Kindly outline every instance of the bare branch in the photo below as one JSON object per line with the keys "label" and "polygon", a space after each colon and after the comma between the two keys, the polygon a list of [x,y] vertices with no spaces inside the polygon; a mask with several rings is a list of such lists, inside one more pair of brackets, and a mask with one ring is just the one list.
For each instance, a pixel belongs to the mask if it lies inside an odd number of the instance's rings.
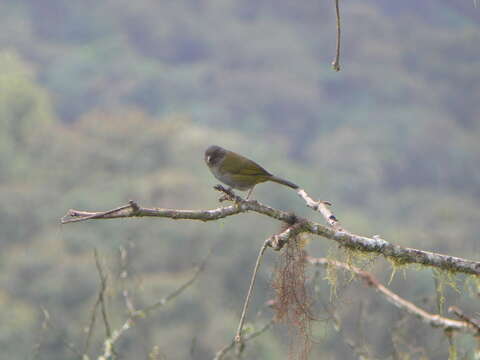
{"label": "bare branch", "polygon": [[339,72],[341,68],[340,65],[340,49],[341,29],[340,15],[339,4],[339,0],[335,0],[336,18],[337,35],[336,40],[336,55],[334,60],[332,63],[332,67],[335,71]]}
{"label": "bare branch", "polygon": [[242,209],[241,207],[233,205],[210,210],[184,210],[153,208],[144,208],[140,207],[136,210],[133,209],[130,204],[107,211],[101,212],[89,212],[70,209],[67,213],[61,220],[62,224],[77,222],[95,219],[111,219],[137,217],[159,217],[175,219],[182,219],[206,221],[213,221],[243,212],[247,211],[249,209]]}
{"label": "bare branch", "polygon": [[[403,264],[420,264],[450,271],[476,275],[480,275],[480,262],[442,254],[394,245],[376,235],[371,238],[358,235],[343,230],[327,227],[301,217],[295,216],[302,225],[301,232],[308,232],[337,242],[342,246],[367,252],[377,253]],[[108,219],[134,217],[158,217],[174,219],[181,219],[207,221],[213,221],[246,212],[251,211],[276,219],[283,222],[290,223],[292,218],[292,214],[260,203],[255,200],[245,200],[237,198],[235,204],[210,210],[183,210],[141,207],[132,201],[127,205],[104,212],[91,212],[71,210],[61,219],[63,224],[78,221],[97,219]]]}
{"label": "bare branch", "polygon": [[105,331],[107,336],[111,336],[111,329],[108,318],[107,313],[105,299],[105,294],[107,287],[107,277],[103,272],[96,250],[95,253],[96,266],[99,273],[100,278],[102,279],[101,290],[99,293],[99,298],[102,316],[103,321],[104,323]]}
{"label": "bare branch", "polygon": [[[62,216],[61,222],[62,224],[70,222],[83,221],[91,219],[101,218],[105,218],[109,215],[112,214],[119,213],[123,210],[128,209],[133,213],[135,208],[132,204],[136,204],[132,201],[130,201],[128,205],[124,205],[107,211],[95,213],[92,213],[88,215],[81,215],[68,212],[67,213],[63,218]],[[65,220],[65,218],[72,217],[77,217],[75,216],[79,216],[79,218],[71,218],[67,220]]]}
{"label": "bare branch", "polygon": [[145,308],[144,309],[135,311],[134,316],[142,316],[142,317],[146,316],[153,311],[165,305],[172,300],[178,296],[195,282],[198,277],[205,267],[208,259],[212,251],[211,249],[210,251],[200,265],[196,269],[194,273],[191,278],[168,295],[156,303]]}
{"label": "bare branch", "polygon": [[130,328],[135,325],[135,320],[146,317],[153,311],[163,306],[178,296],[190,286],[192,285],[199,275],[204,269],[212,249],[202,262],[196,269],[191,278],[161,300],[147,307],[131,312],[128,318],[119,329],[113,331],[110,337],[107,338],[104,342],[104,351],[103,355],[99,356],[97,360],[106,360],[111,358],[113,354],[113,347],[117,340]]}
{"label": "bare branch", "polygon": [[479,334],[480,332],[480,324],[479,320],[472,318],[468,316],[461,310],[456,306],[452,306],[448,308],[449,312],[453,313],[459,318],[463,321],[468,323],[476,329]]}
{"label": "bare branch", "polygon": [[[268,330],[272,326],[275,321],[273,317],[271,320],[260,329],[250,334],[243,337],[242,342],[243,343],[245,343],[259,336]],[[228,344],[217,352],[214,357],[213,360],[219,360],[223,359],[226,354],[234,348],[237,343],[234,338],[229,344]]]}
{"label": "bare branch", "polygon": [[442,328],[445,330],[476,334],[479,330],[467,321],[460,321],[451,319],[435,314],[428,313],[414,304],[402,298],[384,286],[368,272],[361,270],[354,266],[337,261],[324,258],[310,258],[307,260],[313,265],[318,265],[326,267],[330,265],[353,272],[365,281],[368,286],[375,288],[377,292],[381,294],[385,299],[400,309],[414,316],[433,327]]}
{"label": "bare branch", "polygon": [[308,195],[304,189],[298,189],[297,192],[298,195],[303,198],[307,205],[309,207],[316,211],[320,212],[327,222],[331,226],[338,231],[343,231],[337,219],[333,214],[330,209],[331,203],[327,201],[315,201]]}
{"label": "bare branch", "polygon": [[90,321],[84,346],[82,353],[86,354],[88,350],[93,332],[96,319],[97,308],[100,306],[102,310],[102,314],[105,326],[107,338],[111,336],[111,331],[106,312],[106,309],[104,301],[104,295],[106,290],[107,284],[107,278],[104,274],[100,262],[98,255],[97,249],[94,249],[94,255],[96,268],[100,279],[100,287],[98,295],[95,303],[92,309],[91,314]]}

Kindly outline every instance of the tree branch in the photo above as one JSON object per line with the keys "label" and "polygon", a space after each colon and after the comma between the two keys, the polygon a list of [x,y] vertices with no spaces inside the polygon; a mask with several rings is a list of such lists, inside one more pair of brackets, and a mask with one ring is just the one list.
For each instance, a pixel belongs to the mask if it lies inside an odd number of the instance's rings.
{"label": "tree branch", "polygon": [[298,231],[314,234],[335,241],[341,245],[353,249],[380,254],[402,264],[419,264],[450,271],[476,275],[480,275],[480,262],[442,254],[394,245],[376,235],[371,238],[354,234],[340,228],[335,217],[325,211],[327,202],[319,202],[324,205],[317,209],[325,216],[335,222],[335,227],[331,228],[281,210],[262,204],[255,200],[245,200],[236,197],[235,204],[210,210],[185,210],[154,208],[143,208],[131,200],[129,204],[108,211],[100,212],[89,212],[70,209],[61,220],[61,224],[96,219],[107,219],[137,217],[160,217],[164,218],[206,221],[213,221],[246,212],[251,211],[288,223],[292,222],[292,215],[302,226]]}
{"label": "tree branch", "polygon": [[82,352],[85,356],[89,347],[95,324],[96,320],[96,315],[99,305],[101,308],[102,317],[104,322],[106,334],[107,338],[111,336],[111,331],[107,315],[106,307],[105,302],[105,292],[107,288],[107,277],[104,273],[101,265],[97,249],[94,249],[94,256],[96,268],[100,279],[100,287],[98,295],[95,303],[91,311],[91,315],[84,347]]}
{"label": "tree branch", "polygon": [[340,13],[339,6],[339,0],[335,0],[336,20],[337,33],[336,40],[336,55],[334,60],[332,63],[332,67],[335,71],[339,72],[341,68],[340,65],[340,49],[341,29]]}
{"label": "tree branch", "polygon": [[325,219],[334,229],[338,231],[343,231],[337,219],[333,214],[330,209],[331,203],[327,201],[315,201],[308,195],[304,189],[298,189],[297,194],[306,202],[307,206],[311,208],[316,211],[319,211]]}
{"label": "tree branch", "polygon": [[449,310],[449,312],[453,313],[463,321],[469,324],[476,329],[477,332],[480,333],[480,322],[476,319],[472,318],[468,316],[461,310],[456,306],[450,306],[448,310]]}
{"label": "tree branch", "polygon": [[[265,332],[273,325],[275,321],[273,317],[271,320],[260,329],[247,335],[242,338],[242,344],[243,344],[259,336]],[[234,338],[232,341],[217,352],[213,360],[219,360],[223,359],[226,354],[234,348],[237,343]]]}
{"label": "tree branch", "polygon": [[104,342],[104,351],[103,355],[99,356],[97,360],[104,360],[111,359],[113,354],[113,346],[120,337],[124,333],[134,325],[136,319],[147,317],[151,312],[165,305],[178,296],[189,287],[193,284],[205,267],[208,259],[212,251],[210,251],[200,265],[196,269],[191,278],[169,294],[157,302],[142,309],[131,311],[130,315],[120,328],[113,331],[111,335]]}
{"label": "tree branch", "polygon": [[461,321],[443,317],[437,314],[432,314],[427,312],[399,296],[381,284],[373,275],[354,266],[334,260],[323,258],[315,258],[309,257],[307,261],[313,265],[322,266],[332,266],[353,272],[365,281],[367,285],[373,288],[387,300],[398,308],[414,316],[431,326],[437,328],[442,328],[449,331],[458,331],[460,332],[478,334],[479,330],[477,326],[473,326],[468,320]]}

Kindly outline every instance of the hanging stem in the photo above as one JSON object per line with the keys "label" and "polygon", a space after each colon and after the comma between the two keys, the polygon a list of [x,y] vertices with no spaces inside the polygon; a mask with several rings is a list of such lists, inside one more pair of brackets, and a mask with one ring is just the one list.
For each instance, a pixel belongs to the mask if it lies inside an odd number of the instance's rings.
{"label": "hanging stem", "polygon": [[332,63],[332,66],[335,71],[340,71],[340,44],[341,32],[340,17],[339,4],[339,0],[335,0],[336,16],[337,33],[336,44],[336,55],[335,59]]}
{"label": "hanging stem", "polygon": [[263,255],[266,249],[269,246],[270,242],[267,238],[260,250],[259,254],[257,258],[255,266],[248,291],[244,304],[237,331],[235,337],[235,342],[240,343],[242,339],[241,336],[242,331],[245,320],[246,314],[251,296],[255,282],[258,270],[260,266]]}

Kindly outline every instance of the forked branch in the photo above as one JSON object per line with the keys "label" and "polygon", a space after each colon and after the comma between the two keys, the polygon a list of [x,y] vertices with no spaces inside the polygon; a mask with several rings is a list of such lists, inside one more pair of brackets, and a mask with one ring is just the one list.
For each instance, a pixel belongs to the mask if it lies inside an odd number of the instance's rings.
{"label": "forked branch", "polygon": [[107,360],[112,358],[114,354],[113,347],[120,337],[129,329],[134,326],[136,320],[147,317],[152,312],[165,305],[177,297],[193,284],[205,267],[210,253],[209,253],[202,263],[197,267],[194,273],[190,278],[190,279],[181,285],[168,295],[153,304],[142,309],[131,311],[129,316],[125,322],[117,329],[113,330],[110,336],[104,340],[104,353],[98,357],[98,360]]}
{"label": "forked branch", "polygon": [[310,233],[334,241],[342,246],[362,251],[375,253],[384,256],[402,264],[418,264],[450,271],[476,275],[480,275],[480,262],[466,259],[392,244],[378,236],[368,237],[354,234],[340,228],[337,219],[329,211],[327,202],[316,202],[312,200],[308,205],[321,213],[333,227],[328,227],[321,224],[266,205],[254,200],[244,200],[236,196],[232,205],[206,210],[187,210],[156,208],[144,208],[132,201],[128,204],[114,209],[102,212],[91,212],[75,210],[69,210],[61,220],[62,224],[96,219],[97,220],[138,217],[159,217],[163,218],[206,221],[213,221],[247,212],[255,212],[283,222],[290,223],[293,215],[302,227],[296,231]]}

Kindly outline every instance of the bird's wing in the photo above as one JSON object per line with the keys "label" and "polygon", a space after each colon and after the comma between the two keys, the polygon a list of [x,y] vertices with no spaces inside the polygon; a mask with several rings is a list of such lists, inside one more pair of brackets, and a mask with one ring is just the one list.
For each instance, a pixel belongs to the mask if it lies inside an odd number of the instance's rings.
{"label": "bird's wing", "polygon": [[245,157],[238,155],[240,159],[234,164],[229,164],[228,169],[232,174],[236,174],[254,176],[264,176],[268,177],[273,175],[270,173],[261,166],[255,162]]}

